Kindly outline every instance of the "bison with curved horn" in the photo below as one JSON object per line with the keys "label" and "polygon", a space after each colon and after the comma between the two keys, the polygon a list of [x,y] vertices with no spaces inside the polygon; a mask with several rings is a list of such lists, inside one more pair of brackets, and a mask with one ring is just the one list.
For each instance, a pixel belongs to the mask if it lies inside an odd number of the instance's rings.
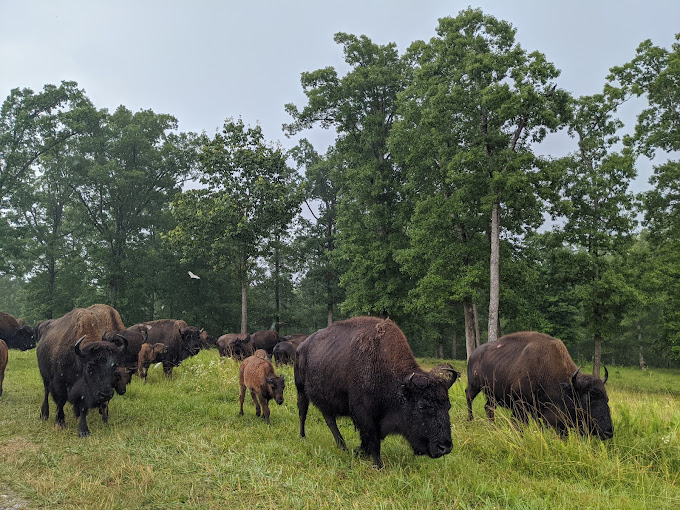
{"label": "bison with curved horn", "polygon": [[346,445],[336,423],[336,416],[350,416],[359,432],[361,440],[359,452],[370,457],[378,468],[384,466],[380,454],[381,442],[388,434],[399,434],[406,438],[416,455],[426,454],[433,458],[448,454],[452,448],[448,390],[458,375],[450,365],[446,371],[441,365],[436,372],[426,372],[419,367],[403,333],[392,320],[373,317],[357,317],[338,322],[309,336],[297,348],[294,366],[295,383],[297,387],[301,437],[305,437],[305,423],[310,401],[319,408],[339,447],[345,449]]}
{"label": "bison with curved horn", "polygon": [[493,342],[486,343],[475,349],[468,360],[466,396],[469,420],[473,419],[472,402],[480,392],[484,392],[487,400],[485,408],[488,419],[494,421],[494,410],[497,405],[510,409],[517,420],[526,424],[530,416],[554,428],[560,433],[566,433],[569,428],[576,428],[581,434],[594,435],[606,439],[613,437],[613,428],[607,394],[604,385],[608,377],[606,366],[604,379],[581,373],[561,341],[545,334],[530,331],[508,334]]}

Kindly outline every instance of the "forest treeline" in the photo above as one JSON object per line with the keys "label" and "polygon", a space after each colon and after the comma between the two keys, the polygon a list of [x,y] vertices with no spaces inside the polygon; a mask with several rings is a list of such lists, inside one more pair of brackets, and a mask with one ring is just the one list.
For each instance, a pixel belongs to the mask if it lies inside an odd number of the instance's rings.
{"label": "forest treeline", "polygon": [[[0,309],[32,323],[98,302],[115,306],[126,324],[177,317],[215,334],[277,327],[284,333],[307,333],[326,326],[332,320],[359,314],[390,316],[405,331],[416,355],[463,358],[478,344],[516,330],[538,330],[563,339],[576,360],[623,364],[676,365],[680,354],[680,44],[664,49],[644,40],[630,60],[612,68],[600,92],[577,98],[560,87],[560,70],[541,53],[521,47],[510,24],[473,8],[440,20],[430,41],[416,41],[401,54],[395,44],[378,45],[365,36],[336,33],[348,70],[343,76],[332,66],[301,74],[306,105],[283,104],[291,119],[283,131],[298,142],[289,152],[239,117],[229,117],[216,135],[179,132],[176,117],[147,110],[133,112],[122,105],[113,112],[96,107],[77,83],[46,84],[41,91],[15,87],[2,104],[0,122]],[[636,194],[629,188],[641,160],[655,162],[649,191]],[[566,156],[545,156],[542,142],[559,132],[567,134],[571,149]],[[335,143],[323,154],[302,136],[314,129],[335,130]],[[627,126],[616,117],[621,105],[634,98],[643,105],[634,126]]]}

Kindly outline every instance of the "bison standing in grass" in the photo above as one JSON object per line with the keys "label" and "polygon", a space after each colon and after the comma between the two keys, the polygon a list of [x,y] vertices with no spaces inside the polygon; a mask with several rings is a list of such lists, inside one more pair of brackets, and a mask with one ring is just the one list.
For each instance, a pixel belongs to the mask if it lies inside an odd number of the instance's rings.
{"label": "bison standing in grass", "polygon": [[168,319],[159,319],[161,320],[150,321],[132,326],[128,330],[142,331],[146,329],[148,333],[147,343],[163,343],[168,348],[162,359],[164,373],[170,380],[172,377],[173,368],[178,366],[184,360],[197,354],[201,349],[202,345],[198,328],[192,326],[188,326],[186,322],[182,320]]}
{"label": "bison standing in grass", "polygon": [[598,376],[582,374],[560,340],[538,332],[519,332],[502,336],[498,341],[484,344],[473,351],[468,362],[468,383],[466,394],[469,421],[473,419],[472,402],[479,392],[483,391],[487,399],[485,410],[490,421],[494,421],[494,408],[498,405],[511,409],[513,415],[518,421],[527,422],[529,416],[546,423],[562,434],[573,426],[583,434],[593,434],[605,439],[613,437],[613,429],[607,395],[604,385],[607,378],[607,369],[603,381]]}
{"label": "bison standing in grass", "polygon": [[86,419],[89,409],[105,405],[113,396],[117,380],[117,368],[122,362],[127,345],[125,341],[121,345],[101,340],[105,327],[113,327],[112,318],[122,323],[116,311],[108,308],[84,309],[78,308],[58,319],[54,320],[39,342],[37,352],[38,365],[44,386],[44,398],[41,410],[41,417],[46,421],[49,417],[49,394],[57,405],[56,423],[60,428],[65,426],[64,406],[68,400],[73,404],[76,416],[80,418],[78,432],[82,438],[90,434]]}
{"label": "bison standing in grass", "polygon": [[447,377],[441,377],[442,367],[435,373],[423,371],[415,359],[403,333],[392,320],[370,317],[357,317],[338,322],[309,336],[297,349],[294,367],[300,423],[300,436],[305,438],[305,423],[310,400],[320,410],[339,447],[346,449],[346,444],[336,424],[336,416],[350,416],[359,432],[361,440],[360,453],[371,457],[378,468],[383,466],[380,454],[381,442],[388,434],[399,434],[406,438],[416,455],[426,454],[433,458],[448,454],[452,448],[448,390],[457,376],[451,367]]}
{"label": "bison standing in grass", "polygon": [[35,347],[36,343],[34,330],[22,322],[18,321],[13,315],[4,312],[0,312],[0,337],[5,341],[9,348],[14,349],[27,350]]}
{"label": "bison standing in grass", "polygon": [[141,379],[146,384],[148,369],[152,363],[162,361],[163,357],[167,352],[167,347],[162,343],[148,344],[150,343],[144,343],[141,348],[138,354],[138,372]]}
{"label": "bison standing in grass", "polygon": [[269,426],[270,422],[270,410],[267,402],[273,398],[280,406],[283,402],[283,396],[285,384],[284,380],[284,376],[276,376],[272,364],[268,361],[266,351],[262,350],[258,350],[255,354],[245,359],[242,363],[239,370],[239,381],[240,393],[239,397],[240,405],[240,410],[239,414],[243,416],[243,407],[246,391],[246,389],[250,390],[251,396],[256,408],[256,416],[260,416],[262,407],[262,418]]}

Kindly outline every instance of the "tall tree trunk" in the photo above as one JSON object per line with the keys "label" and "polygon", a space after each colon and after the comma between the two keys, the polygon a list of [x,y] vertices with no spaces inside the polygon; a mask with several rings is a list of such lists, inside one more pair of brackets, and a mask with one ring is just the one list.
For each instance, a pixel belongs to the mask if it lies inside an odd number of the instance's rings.
{"label": "tall tree trunk", "polygon": [[329,304],[328,312],[327,325],[330,326],[333,322],[333,308],[332,304]]}
{"label": "tall tree trunk", "polygon": [[472,302],[470,298],[465,298],[463,301],[465,324],[466,352],[467,358],[468,360],[475,348],[474,321],[474,316],[473,311]]}
{"label": "tall tree trunk", "polygon": [[479,323],[477,308],[476,304],[473,304],[474,327],[475,329],[475,346],[478,347],[481,345],[481,337]]}
{"label": "tall tree trunk", "polygon": [[242,302],[241,311],[241,334],[247,334],[247,297],[248,285],[247,278],[243,275],[241,283],[241,298]]}
{"label": "tall tree trunk", "polygon": [[593,370],[593,375],[600,377],[601,358],[602,350],[602,336],[597,332],[594,336],[594,347]]}
{"label": "tall tree trunk", "polygon": [[641,370],[645,370],[646,368],[646,364],[643,357],[643,349],[641,340],[642,336],[641,331],[641,327],[638,323],[637,327],[638,333],[639,356],[639,366]]}
{"label": "tall tree trunk", "polygon": [[275,329],[279,334],[280,328],[280,262],[278,245],[275,248],[275,293]]}
{"label": "tall tree trunk", "polygon": [[492,208],[491,225],[491,245],[490,268],[490,296],[488,316],[488,341],[490,342],[498,340],[498,316],[500,296],[499,267],[500,253],[500,234],[499,207],[499,203],[494,203]]}
{"label": "tall tree trunk", "polygon": [[452,359],[456,359],[457,357],[457,335],[456,331],[454,331],[452,337]]}

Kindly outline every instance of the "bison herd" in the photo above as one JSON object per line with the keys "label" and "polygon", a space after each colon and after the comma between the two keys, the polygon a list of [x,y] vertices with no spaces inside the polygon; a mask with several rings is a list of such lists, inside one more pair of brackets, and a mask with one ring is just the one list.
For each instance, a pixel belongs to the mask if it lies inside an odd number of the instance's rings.
{"label": "bison herd", "polygon": [[[337,322],[310,335],[279,336],[276,331],[259,331],[248,335],[226,334],[215,340],[205,332],[180,320],[162,319],[125,327],[118,312],[110,306],[99,304],[76,309],[57,319],[44,321],[33,329],[10,315],[0,312],[0,396],[10,348],[28,350],[36,345],[37,363],[44,387],[44,397],[40,413],[43,420],[49,419],[49,395],[56,404],[56,425],[65,427],[64,406],[69,401],[79,419],[78,432],[82,438],[90,434],[86,419],[90,409],[97,409],[105,422],[108,417],[108,403],[115,393],[123,394],[134,372],[146,383],[147,370],[152,363],[161,363],[166,377],[172,378],[173,368],[202,349],[216,345],[220,355],[239,359],[239,402],[241,415],[247,390],[251,394],[258,416],[270,424],[269,400],[283,404],[285,383],[283,375],[276,375],[271,359],[277,364],[293,364],[301,438],[306,436],[305,425],[310,402],[320,411],[339,448],[348,448],[336,422],[338,416],[350,416],[362,441],[357,451],[382,468],[381,441],[390,433],[404,436],[415,454],[438,458],[452,451],[449,389],[460,375],[447,363],[426,371],[419,366],[402,331],[392,320],[373,317],[357,317]],[[486,398],[485,411],[490,422],[494,420],[494,408],[499,405],[508,408],[519,425],[531,417],[563,434],[573,428],[586,435],[611,438],[613,430],[604,379],[580,373],[561,341],[535,331],[508,334],[475,350],[468,361],[466,396],[469,420],[473,420],[472,401],[482,391]]]}

